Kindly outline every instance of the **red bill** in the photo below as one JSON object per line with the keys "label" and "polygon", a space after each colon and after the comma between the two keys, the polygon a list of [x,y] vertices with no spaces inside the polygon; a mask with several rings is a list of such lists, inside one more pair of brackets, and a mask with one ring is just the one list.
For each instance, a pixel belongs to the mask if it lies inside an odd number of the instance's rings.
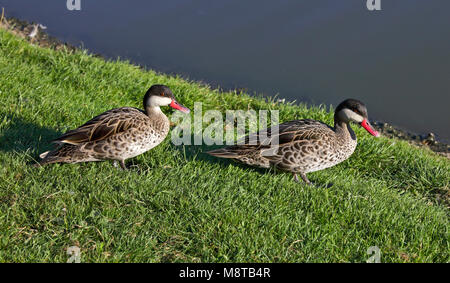
{"label": "red bill", "polygon": [[362,127],[372,135],[376,137],[378,137],[380,136],[379,132],[374,129],[371,125],[367,119],[364,119],[360,124]]}
{"label": "red bill", "polygon": [[176,101],[177,100],[172,99],[172,102],[168,105],[171,107],[184,113],[189,113],[190,111],[191,110],[187,108]]}

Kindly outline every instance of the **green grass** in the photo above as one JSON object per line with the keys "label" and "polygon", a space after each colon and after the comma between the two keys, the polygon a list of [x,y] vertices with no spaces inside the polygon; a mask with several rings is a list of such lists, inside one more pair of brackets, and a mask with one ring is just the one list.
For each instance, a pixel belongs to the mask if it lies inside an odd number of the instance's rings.
{"label": "green grass", "polygon": [[354,125],[359,141],[356,151],[350,159],[338,166],[308,175],[319,186],[311,187],[294,183],[290,174],[267,172],[212,158],[204,154],[205,146],[173,146],[169,138],[156,148],[130,161],[136,168],[126,172],[116,169],[108,162],[49,166],[38,169],[30,166],[40,153],[51,148],[47,142],[69,129],[76,127],[105,110],[123,106],[141,107],[143,94],[151,84],[162,83],[168,85],[183,104],[191,108],[196,101],[203,102],[204,109],[279,109],[281,121],[308,117],[332,123],[332,114],[323,107],[294,106],[234,92],[221,92],[195,82],[142,69],[122,61],[107,62],[81,51],[75,53],[39,48],[1,29],[0,31],[0,262],[64,262],[68,259],[66,248],[75,245],[81,247],[81,262],[365,262],[369,257],[366,250],[373,245],[381,248],[381,262],[449,262],[449,201],[450,161],[427,150],[415,148],[404,142],[386,138],[375,139]]}

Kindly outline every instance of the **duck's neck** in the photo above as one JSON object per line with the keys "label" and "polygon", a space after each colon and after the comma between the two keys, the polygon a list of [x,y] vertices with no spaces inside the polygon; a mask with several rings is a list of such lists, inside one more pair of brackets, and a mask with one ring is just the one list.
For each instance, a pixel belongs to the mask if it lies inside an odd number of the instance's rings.
{"label": "duck's neck", "polygon": [[335,119],[334,128],[336,134],[339,138],[339,140],[346,141],[352,140],[356,140],[356,136],[349,123],[347,123],[337,119]]}
{"label": "duck's neck", "polygon": [[170,122],[167,116],[161,111],[160,107],[156,106],[158,107],[146,107],[145,109],[146,113],[150,120],[153,128],[155,130],[159,133],[162,134],[167,134],[169,129]]}
{"label": "duck's neck", "polygon": [[161,110],[159,106],[146,106],[145,109],[146,114],[150,117],[151,116],[165,116],[165,115]]}

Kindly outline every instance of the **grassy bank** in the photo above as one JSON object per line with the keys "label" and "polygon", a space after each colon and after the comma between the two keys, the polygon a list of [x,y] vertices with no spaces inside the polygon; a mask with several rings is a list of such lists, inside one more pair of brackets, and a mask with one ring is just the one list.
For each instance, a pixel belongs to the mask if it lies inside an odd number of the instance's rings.
{"label": "grassy bank", "polygon": [[415,148],[404,142],[386,138],[374,139],[358,127],[359,144],[353,156],[345,162],[330,169],[310,174],[310,180],[323,185],[317,188],[294,183],[291,175],[267,173],[205,156],[206,147],[172,145],[169,138],[155,149],[132,160],[136,168],[126,172],[115,169],[109,162],[69,165],[55,165],[37,169],[29,166],[39,153],[52,148],[47,142],[67,130],[74,128],[103,111],[120,106],[141,106],[143,95],[149,86],[156,83],[168,84],[181,103],[191,108],[196,101],[203,102],[204,109],[280,109],[280,121],[309,117],[331,123],[332,115],[323,107],[309,108],[278,103],[233,92],[223,93],[200,84],[138,68],[125,62],[106,62],[80,51],[74,52],[56,51],[35,46],[0,28],[0,261],[37,262],[65,262],[68,258],[65,250],[71,246],[80,246],[82,262],[176,262],[183,261],[206,262],[349,262],[363,262],[368,258],[367,249],[372,246],[380,247],[382,262],[449,262],[449,201],[450,161],[427,150]]}

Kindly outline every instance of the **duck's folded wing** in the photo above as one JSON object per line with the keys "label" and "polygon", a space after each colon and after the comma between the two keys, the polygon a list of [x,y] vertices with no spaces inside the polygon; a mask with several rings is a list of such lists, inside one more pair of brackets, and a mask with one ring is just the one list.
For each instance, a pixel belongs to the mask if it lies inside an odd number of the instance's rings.
{"label": "duck's folded wing", "polygon": [[78,128],[67,132],[60,137],[52,141],[56,143],[63,143],[75,145],[78,145],[86,142],[104,140],[110,136],[127,130],[134,125],[136,112],[140,113],[139,110],[132,108],[120,108],[107,111],[95,117]]}
{"label": "duck's folded wing", "polygon": [[[318,128],[324,128],[328,131],[327,127],[325,124],[312,120],[306,119],[304,120],[296,120],[283,123],[251,134],[237,141],[237,145],[256,148],[264,148],[270,146],[287,144],[295,141],[304,140],[313,140],[319,138],[316,134]],[[315,129],[315,131],[311,130]]]}

